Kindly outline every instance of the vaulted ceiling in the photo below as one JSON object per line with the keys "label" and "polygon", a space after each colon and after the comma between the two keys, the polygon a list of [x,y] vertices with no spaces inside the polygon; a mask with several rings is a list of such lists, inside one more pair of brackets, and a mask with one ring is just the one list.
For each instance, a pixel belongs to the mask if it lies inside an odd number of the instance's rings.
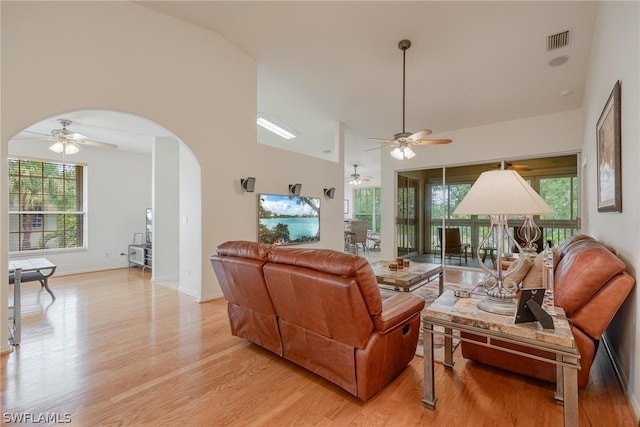
{"label": "vaulted ceiling", "polygon": [[[448,2],[424,1],[283,2],[179,1],[142,1],[140,5],[218,33],[256,60],[258,65],[258,109],[287,124],[300,136],[286,142],[259,129],[258,135],[260,142],[322,158],[338,160],[334,142],[338,122],[345,128],[345,177],[353,172],[354,162],[363,175],[379,175],[380,155],[388,155],[388,150],[364,151],[380,145],[367,137],[389,138],[402,130],[402,52],[397,48],[400,39],[411,39],[412,45],[406,55],[406,131],[432,128],[435,136],[446,137],[447,131],[579,108],[582,102],[597,3],[576,1]],[[547,50],[548,36],[569,30],[568,45],[552,51]],[[430,147],[420,147],[418,155]]]}
{"label": "vaulted ceiling", "polygon": [[[581,107],[597,3],[572,1],[452,2],[419,1],[289,2],[158,2],[141,2],[148,7],[219,33],[258,61],[258,107],[297,130],[301,136],[295,140],[274,142],[290,149],[319,157],[333,155],[322,151],[330,150],[336,122],[344,123],[346,143],[345,174],[351,173],[353,163],[358,163],[362,174],[377,175],[380,151],[364,152],[379,145],[366,137],[390,138],[402,128],[402,53],[396,46],[401,39],[410,39],[413,46],[407,51],[406,74],[406,128],[411,131],[428,128],[445,137],[447,131],[573,109]],[[547,36],[570,30],[568,46],[547,52]],[[561,66],[549,66],[550,62],[563,55],[569,59]]]}

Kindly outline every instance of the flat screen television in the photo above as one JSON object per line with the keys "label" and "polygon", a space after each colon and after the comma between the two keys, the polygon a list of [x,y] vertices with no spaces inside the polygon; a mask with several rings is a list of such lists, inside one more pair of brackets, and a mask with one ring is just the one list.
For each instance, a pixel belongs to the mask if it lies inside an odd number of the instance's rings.
{"label": "flat screen television", "polygon": [[316,242],[320,241],[320,198],[316,197],[266,194],[259,194],[258,209],[258,242],[280,245],[290,245]]}

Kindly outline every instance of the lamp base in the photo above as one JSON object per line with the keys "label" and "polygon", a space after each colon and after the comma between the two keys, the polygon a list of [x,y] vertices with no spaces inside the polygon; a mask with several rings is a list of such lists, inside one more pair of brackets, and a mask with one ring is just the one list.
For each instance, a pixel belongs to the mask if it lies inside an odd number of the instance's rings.
{"label": "lamp base", "polygon": [[484,311],[501,315],[515,315],[517,307],[517,304],[513,298],[513,294],[507,296],[503,288],[499,296],[490,295],[491,291],[486,292],[489,295],[478,301],[477,307]]}

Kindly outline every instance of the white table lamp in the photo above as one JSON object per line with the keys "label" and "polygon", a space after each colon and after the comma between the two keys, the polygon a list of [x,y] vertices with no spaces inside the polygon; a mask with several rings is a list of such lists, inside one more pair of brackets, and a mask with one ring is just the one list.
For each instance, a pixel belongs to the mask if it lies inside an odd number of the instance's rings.
{"label": "white table lamp", "polygon": [[[533,188],[514,170],[493,170],[481,174],[465,197],[454,211],[452,215],[490,215],[490,230],[481,242],[479,247],[483,247],[493,233],[496,232],[497,250],[497,270],[493,271],[484,265],[477,250],[477,256],[480,267],[495,279],[495,283],[488,281],[484,281],[487,292],[487,297],[478,302],[478,307],[486,311],[499,314],[510,315],[514,314],[516,307],[514,299],[517,290],[515,285],[505,287],[504,280],[508,275],[502,272],[502,262],[504,238],[504,232],[521,252],[523,251],[508,229],[507,220],[509,215],[536,215],[551,214],[555,213]],[[519,257],[517,268],[523,261],[523,257]]]}

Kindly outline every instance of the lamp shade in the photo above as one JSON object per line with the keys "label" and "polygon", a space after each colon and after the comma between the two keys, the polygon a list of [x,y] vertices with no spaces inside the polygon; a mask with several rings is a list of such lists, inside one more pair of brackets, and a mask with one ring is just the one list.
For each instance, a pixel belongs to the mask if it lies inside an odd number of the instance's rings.
{"label": "lamp shade", "polygon": [[530,185],[514,170],[495,170],[482,173],[453,213],[453,215],[535,215],[553,214],[555,212]]}

